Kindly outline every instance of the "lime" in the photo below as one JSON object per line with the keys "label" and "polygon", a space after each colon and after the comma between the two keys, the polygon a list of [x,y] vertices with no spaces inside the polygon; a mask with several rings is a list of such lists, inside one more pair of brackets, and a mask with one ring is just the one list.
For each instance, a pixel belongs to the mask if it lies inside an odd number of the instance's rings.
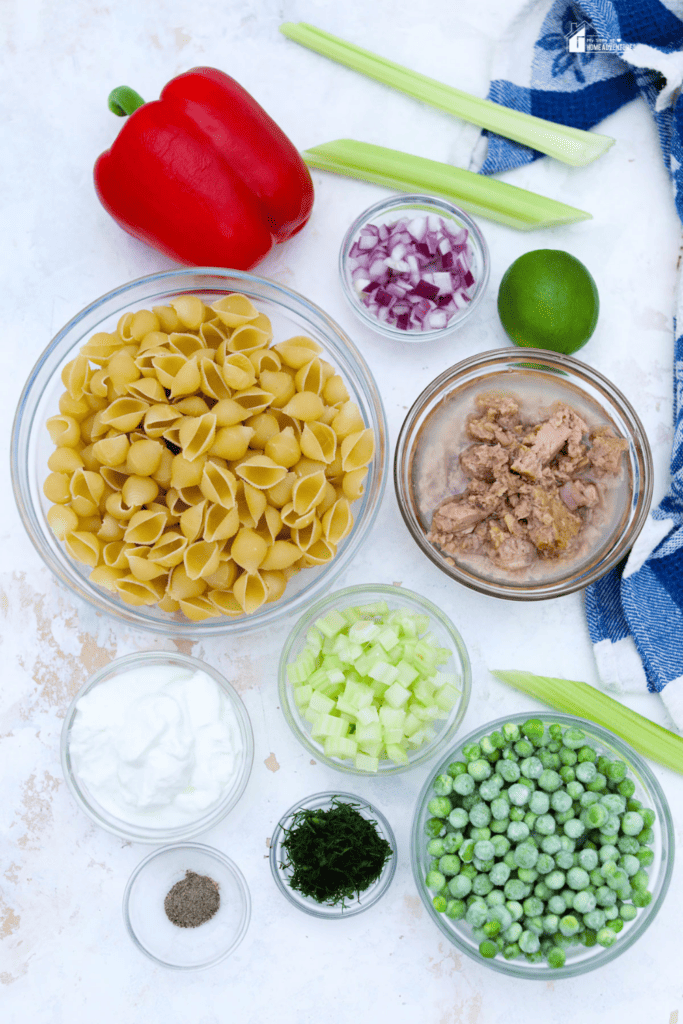
{"label": "lime", "polygon": [[539,249],[525,253],[512,263],[503,276],[498,293],[498,311],[502,325],[513,342],[519,346],[543,348],[569,355],[581,348],[590,338],[597,324],[599,309],[599,298],[595,281],[587,269],[577,258],[562,250]]}

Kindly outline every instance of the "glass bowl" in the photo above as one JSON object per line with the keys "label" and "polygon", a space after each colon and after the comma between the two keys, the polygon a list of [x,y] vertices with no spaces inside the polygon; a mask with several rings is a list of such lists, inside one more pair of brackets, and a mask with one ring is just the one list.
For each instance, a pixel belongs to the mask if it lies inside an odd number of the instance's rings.
{"label": "glass bowl", "polygon": [[[63,774],[69,790],[82,811],[96,824],[117,836],[132,841],[150,844],[172,843],[192,838],[210,829],[225,817],[235,806],[243,793],[248,781],[253,761],[253,734],[247,711],[240,697],[227,680],[211,666],[190,656],[162,651],[146,651],[125,656],[114,661],[99,671],[81,687],[68,709],[61,732],[61,759]],[[71,731],[78,712],[78,703],[86,694],[122,673],[135,669],[153,668],[157,666],[170,666],[194,672],[203,671],[220,687],[233,718],[233,724],[238,730],[241,746],[236,772],[229,786],[221,795],[220,799],[197,816],[179,824],[155,826],[147,823],[142,815],[137,821],[123,819],[111,809],[103,806],[80,778],[70,750]]]}
{"label": "glass bowl", "polygon": [[[328,791],[309,796],[295,803],[278,822],[270,842],[269,860],[273,877],[280,891],[292,905],[313,916],[323,919],[339,919],[354,916],[370,908],[382,897],[389,887],[395,874],[397,847],[393,831],[388,821],[380,811],[366,800],[347,792]],[[379,877],[355,899],[332,905],[323,904],[291,888],[288,881],[292,874],[283,845],[286,829],[291,827],[295,814],[301,810],[330,810],[335,799],[354,804],[356,810],[365,818],[374,822],[378,833],[391,846],[393,853],[386,861]]]}
{"label": "glass bowl", "polygon": [[[158,273],[124,285],[98,299],[74,317],[51,341],[31,372],[18,404],[11,441],[11,471],[16,502],[24,525],[36,549],[60,582],[95,608],[133,627],[161,634],[207,636],[248,631],[264,627],[309,603],[322,593],[355,556],[373,524],[378,511],[387,474],[388,456],[386,423],[380,395],[366,363],[346,334],[325,312],[299,294],[279,284],[240,271],[217,268],[198,268]],[[283,597],[248,615],[192,621],[180,613],[164,613],[154,605],[133,606],[89,579],[90,567],[72,559],[54,535],[46,519],[50,504],[43,493],[43,484],[48,473],[47,460],[54,449],[45,425],[48,417],[58,412],[58,400],[64,389],[60,374],[94,332],[115,331],[118,320],[126,311],[166,304],[184,293],[198,295],[208,304],[234,292],[242,292],[272,319],[275,342],[297,335],[307,335],[322,345],[322,354],[343,378],[351,399],[358,405],[365,424],[375,431],[375,451],[364,485],[364,493],[352,506],[355,523],[330,562],[294,574]]]}
{"label": "glass bowl", "polygon": [[[244,938],[250,921],[251,906],[249,890],[241,871],[229,858],[216,849],[196,843],[177,843],[152,852],[136,867],[127,884],[123,899],[123,913],[126,929],[137,948],[157,964],[175,970],[198,970],[214,966],[229,956]],[[164,900],[170,889],[184,878],[188,871],[208,877],[218,885],[220,904],[214,916],[197,927],[180,927],[171,922],[164,909]]]}
{"label": "glass bowl", "polygon": [[[599,726],[569,715],[534,711],[500,718],[476,729],[458,743],[430,774],[419,796],[413,821],[411,841],[411,859],[415,883],[429,915],[450,942],[467,955],[495,970],[513,977],[535,979],[548,981],[576,976],[605,965],[621,954],[642,936],[654,919],[666,895],[672,874],[674,855],[674,828],[669,806],[659,783],[646,762],[621,739]],[[594,947],[572,946],[566,950],[566,963],[560,968],[551,968],[546,961],[529,963],[523,955],[506,961],[500,954],[490,959],[482,957],[470,926],[463,920],[454,920],[435,910],[432,900],[435,894],[426,887],[425,880],[431,859],[427,853],[426,821],[431,816],[428,808],[433,778],[446,771],[451,762],[461,759],[463,750],[468,744],[477,743],[485,736],[509,722],[520,726],[530,718],[539,719],[546,726],[556,723],[564,727],[579,727],[586,736],[584,743],[609,758],[624,761],[628,768],[628,775],[636,785],[634,797],[656,812],[656,820],[653,825],[654,841],[650,847],[654,855],[653,864],[648,868],[650,889],[653,898],[647,907],[639,909],[634,920],[625,923],[614,944],[606,949],[597,943]]]}
{"label": "glass bowl", "polygon": [[[536,349],[517,350],[509,347],[486,352],[458,363],[443,372],[417,398],[404,420],[395,449],[394,481],[400,512],[413,539],[426,556],[451,579],[489,596],[518,600],[538,600],[558,597],[585,588],[619,563],[630,550],[647,518],[653,487],[652,456],[645,431],[632,405],[612,383],[595,370],[573,358]],[[581,547],[572,557],[540,558],[526,570],[497,568],[486,556],[446,554],[428,539],[434,510],[449,496],[464,490],[466,481],[457,457],[472,441],[464,434],[467,417],[474,412],[477,396],[491,393],[496,397],[515,395],[521,399],[522,414],[533,420],[538,411],[550,412],[557,401],[567,402],[592,427],[609,426],[628,443],[621,474],[612,486],[604,486],[605,498],[596,510]]]}
{"label": "glass bowl", "polygon": [[[488,281],[490,264],[487,244],[477,224],[462,210],[446,200],[424,195],[417,194],[392,196],[369,207],[352,224],[344,237],[339,258],[339,272],[344,293],[353,310],[362,322],[385,337],[406,342],[423,342],[440,339],[462,325],[471,315],[482,299]],[[444,326],[424,330],[416,327],[402,329],[397,324],[381,318],[362,299],[363,289],[375,285],[371,274],[362,274],[362,284],[358,277],[358,260],[352,254],[363,230],[372,225],[380,229],[385,225],[393,225],[405,217],[409,221],[430,216],[442,219],[451,232],[466,230],[468,247],[463,256],[468,262],[474,282],[465,290],[469,301],[463,301]],[[449,294],[441,290],[429,304],[438,313],[440,296]],[[434,268],[437,272],[443,270],[438,253],[434,257],[440,261]],[[437,278],[435,282],[426,282],[438,288],[444,281]],[[390,306],[380,307],[388,311]],[[455,261],[459,258],[455,251]]]}
{"label": "glass bowl", "polygon": [[[420,595],[402,587],[377,584],[368,584],[346,588],[328,595],[306,611],[293,628],[282,650],[278,673],[280,704],[288,724],[299,742],[319,761],[339,771],[354,775],[395,775],[417,767],[437,756],[452,741],[464,717],[470,699],[471,681],[470,660],[462,638],[450,619],[433,603]],[[415,749],[408,749],[408,764],[397,764],[387,759],[380,759],[377,772],[366,771],[355,767],[351,760],[326,755],[322,744],[311,735],[312,725],[303,717],[295,699],[293,687],[288,678],[288,666],[295,660],[306,644],[307,635],[317,620],[335,609],[340,610],[355,606],[371,605],[376,602],[385,602],[390,610],[405,609],[416,615],[428,616],[429,621],[428,632],[432,634],[440,647],[450,649],[451,655],[447,662],[439,666],[439,671],[456,675],[460,690],[459,698],[446,717],[433,721],[434,737]]]}

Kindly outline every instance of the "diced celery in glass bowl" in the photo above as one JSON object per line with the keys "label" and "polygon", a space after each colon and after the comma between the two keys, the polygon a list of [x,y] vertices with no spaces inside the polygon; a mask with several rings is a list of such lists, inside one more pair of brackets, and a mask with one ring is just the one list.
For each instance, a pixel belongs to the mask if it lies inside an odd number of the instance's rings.
{"label": "diced celery in glass bowl", "polygon": [[364,585],[339,590],[312,606],[294,627],[283,648],[279,670],[279,690],[282,709],[295,736],[316,759],[342,772],[367,775],[394,774],[414,768],[437,756],[455,736],[468,706],[471,683],[469,658],[460,634],[445,614],[431,602],[408,589],[386,585]]}

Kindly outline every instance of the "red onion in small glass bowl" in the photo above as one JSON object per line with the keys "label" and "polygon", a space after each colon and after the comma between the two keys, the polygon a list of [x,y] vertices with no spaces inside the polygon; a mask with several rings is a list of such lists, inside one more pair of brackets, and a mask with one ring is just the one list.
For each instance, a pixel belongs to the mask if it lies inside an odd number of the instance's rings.
{"label": "red onion in small glass bowl", "polygon": [[439,339],[459,327],[472,313],[483,296],[489,276],[489,256],[487,244],[478,226],[466,213],[446,200],[424,195],[397,195],[381,201],[366,209],[352,224],[346,234],[340,252],[339,268],[344,293],[360,320],[383,336],[407,342],[421,342]]}

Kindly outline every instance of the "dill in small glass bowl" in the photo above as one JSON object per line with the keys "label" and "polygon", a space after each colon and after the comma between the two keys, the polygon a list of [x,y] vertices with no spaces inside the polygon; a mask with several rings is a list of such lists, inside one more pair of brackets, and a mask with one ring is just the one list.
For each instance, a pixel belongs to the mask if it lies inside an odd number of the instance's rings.
{"label": "dill in small glass bowl", "polygon": [[[270,864],[273,877],[279,889],[292,905],[305,912],[322,919],[336,919],[350,917],[369,909],[384,895],[392,881],[396,868],[396,840],[390,824],[381,812],[366,800],[346,792],[328,791],[309,796],[299,801],[284,814],[275,828],[270,845]],[[301,884],[302,873],[294,863],[299,853],[302,857],[315,846],[315,838],[312,844],[295,844],[289,841],[303,822],[315,826],[310,812],[326,812],[348,805],[373,828],[378,841],[372,844],[375,849],[372,867],[358,861],[349,867],[346,880],[338,876],[339,884],[328,889],[328,901],[321,901],[291,886]],[[313,871],[303,888],[324,895],[325,883],[319,872]],[[366,878],[368,883],[359,891],[353,892],[355,881],[360,886]]]}

